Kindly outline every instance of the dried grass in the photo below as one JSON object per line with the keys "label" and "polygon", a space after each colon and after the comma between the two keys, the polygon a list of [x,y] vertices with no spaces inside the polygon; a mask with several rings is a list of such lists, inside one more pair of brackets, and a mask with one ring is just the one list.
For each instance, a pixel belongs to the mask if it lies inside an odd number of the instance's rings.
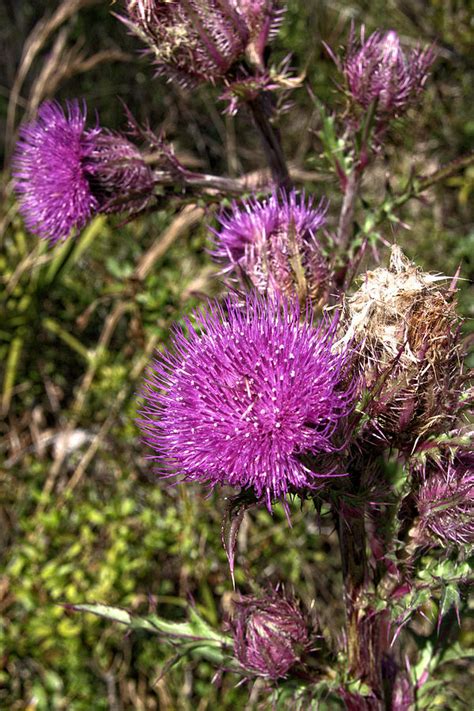
{"label": "dried grass", "polygon": [[[26,106],[26,118],[32,117],[42,100],[54,95],[60,85],[67,79],[76,74],[89,71],[101,63],[112,61],[127,61],[130,56],[118,50],[104,50],[87,57],[81,40],[72,47],[68,46],[71,27],[70,22],[82,9],[99,4],[102,0],[64,0],[52,15],[42,18],[35,26],[25,42],[18,69],[9,98],[7,114],[5,140],[7,162],[15,140],[17,107],[21,104]],[[28,98],[22,101],[21,94],[26,80],[32,69],[39,61],[39,54],[52,43],[52,47],[42,65]]]}

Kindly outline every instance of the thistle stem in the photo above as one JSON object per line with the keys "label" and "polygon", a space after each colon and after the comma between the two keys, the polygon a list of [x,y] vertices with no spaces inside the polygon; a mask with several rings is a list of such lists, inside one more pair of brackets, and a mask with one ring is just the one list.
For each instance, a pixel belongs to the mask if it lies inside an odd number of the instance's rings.
{"label": "thistle stem", "polygon": [[222,194],[241,195],[250,190],[243,180],[214,175],[193,173],[184,171],[178,174],[169,171],[161,170],[155,170],[153,174],[156,186],[169,186],[173,187],[178,186],[185,190],[196,191],[200,190],[217,192]]}
{"label": "thistle stem", "polygon": [[283,152],[279,132],[271,123],[270,118],[272,113],[271,98],[269,92],[261,94],[255,98],[248,101],[248,105],[254,121],[260,135],[261,140],[275,183],[281,188],[291,189],[291,182],[288,169]]}
{"label": "thistle stem", "polygon": [[394,663],[389,652],[389,638],[390,622],[387,611],[377,612],[370,606],[366,594],[375,587],[368,562],[367,549],[367,536],[364,509],[342,505],[333,508],[333,515],[339,540],[346,611],[346,628],[348,671],[352,679],[361,681],[369,685],[373,695],[370,708],[376,711],[392,711],[393,677]]}
{"label": "thistle stem", "polygon": [[361,672],[363,655],[359,633],[359,624],[362,612],[361,607],[361,598],[367,583],[367,569],[366,538],[363,514],[351,512],[350,517],[339,509],[334,511],[334,517],[339,540],[346,610],[347,638],[347,645],[349,670],[352,675],[359,677]]}
{"label": "thistle stem", "polygon": [[341,209],[337,231],[337,240],[341,254],[345,253],[350,244],[353,232],[354,216],[357,198],[358,197],[362,176],[362,172],[355,167],[348,175]]}

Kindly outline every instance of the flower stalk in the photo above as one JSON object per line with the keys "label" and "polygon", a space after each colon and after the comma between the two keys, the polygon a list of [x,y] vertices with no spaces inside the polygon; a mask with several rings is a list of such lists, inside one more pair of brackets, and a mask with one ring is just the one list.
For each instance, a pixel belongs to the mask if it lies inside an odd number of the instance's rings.
{"label": "flower stalk", "polygon": [[333,511],[339,543],[346,610],[346,620],[348,665],[350,673],[357,677],[362,667],[363,653],[359,631],[360,623],[363,615],[362,606],[363,594],[367,585],[368,577],[366,545],[366,535],[363,512],[353,509],[349,510],[341,506]]}
{"label": "flower stalk", "polygon": [[353,236],[354,215],[358,196],[362,179],[362,171],[355,168],[346,177],[345,189],[339,219],[337,231],[337,241],[341,254],[346,254]]}
{"label": "flower stalk", "polygon": [[291,181],[287,165],[283,151],[279,132],[271,122],[272,109],[271,102],[271,98],[269,92],[264,92],[247,102],[256,127],[259,133],[263,148],[276,185],[281,188],[287,189],[291,189]]}

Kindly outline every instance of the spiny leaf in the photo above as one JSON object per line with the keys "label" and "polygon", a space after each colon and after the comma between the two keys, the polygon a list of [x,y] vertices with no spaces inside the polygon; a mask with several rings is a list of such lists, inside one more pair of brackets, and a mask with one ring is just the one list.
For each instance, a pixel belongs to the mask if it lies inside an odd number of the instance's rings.
{"label": "spiny leaf", "polygon": [[255,505],[256,501],[253,495],[247,491],[245,491],[234,497],[228,499],[221,526],[221,537],[223,546],[227,556],[230,571],[234,588],[235,589],[234,567],[235,561],[235,551],[237,538],[244,515],[247,510]]}
{"label": "spiny leaf", "polygon": [[449,610],[454,606],[459,621],[460,594],[457,585],[453,584],[448,584],[443,590],[440,602],[439,609],[438,624],[437,626],[439,631],[442,620]]}
{"label": "spiny leaf", "polygon": [[445,663],[452,661],[457,661],[463,659],[474,659],[474,648],[467,648],[462,646],[460,642],[456,642],[441,653],[439,665]]}
{"label": "spiny leaf", "polygon": [[164,619],[155,614],[151,614],[143,616],[133,615],[125,609],[101,604],[81,604],[77,605],[64,605],[66,609],[79,612],[87,612],[109,620],[123,624],[133,630],[142,630],[163,636],[165,641],[177,648],[177,659],[188,654],[193,654],[206,659],[218,665],[224,663],[226,658],[225,649],[232,646],[230,639],[216,631],[202,619],[194,608],[189,608],[189,620],[185,622],[175,622]]}

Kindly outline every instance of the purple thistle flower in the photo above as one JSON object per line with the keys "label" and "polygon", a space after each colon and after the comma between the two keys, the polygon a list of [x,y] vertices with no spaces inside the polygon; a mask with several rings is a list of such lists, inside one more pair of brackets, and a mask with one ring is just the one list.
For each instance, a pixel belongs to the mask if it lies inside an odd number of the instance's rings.
{"label": "purple thistle flower", "polygon": [[86,111],[76,100],[67,103],[67,114],[57,102],[46,102],[40,107],[37,118],[22,127],[13,160],[14,187],[19,199],[21,213],[29,230],[53,243],[68,236],[74,228],[80,231],[97,212],[117,212],[140,209],[152,195],[153,185],[152,172],[144,162],[137,148],[120,135],[109,132],[97,126],[92,129],[86,129]]}
{"label": "purple thistle flower", "polygon": [[235,656],[245,670],[253,674],[273,680],[284,677],[297,664],[301,661],[304,654],[310,651],[312,644],[308,630],[308,623],[296,602],[277,593],[277,591],[265,597],[243,596],[235,603],[235,616],[233,622]]}
{"label": "purple thistle flower", "polygon": [[220,228],[213,231],[215,235],[213,257],[224,266],[223,273],[233,272],[247,280],[263,294],[292,297],[297,294],[303,302],[308,297],[320,297],[328,291],[330,280],[329,267],[316,234],[324,225],[327,205],[323,200],[315,207],[313,198],[308,198],[293,191],[288,194],[282,190],[261,201],[252,198],[239,204],[234,201],[231,212],[224,212],[219,216]]}
{"label": "purple thistle flower", "polygon": [[[284,498],[287,493],[315,487],[317,477],[334,474],[334,463],[330,472],[321,464],[324,454],[342,451],[340,427],[353,405],[355,385],[344,382],[348,352],[339,353],[334,350],[336,319],[316,326],[310,321],[300,322],[300,310],[296,303],[282,302],[250,295],[240,304],[235,297],[228,297],[224,307],[211,303],[205,311],[196,313],[196,326],[187,321],[188,336],[178,329],[174,336],[174,352],[161,353],[152,364],[143,392],[145,403],[138,421],[145,439],[165,470],[182,475],[188,480],[252,488],[259,499],[264,497],[270,509],[272,498]],[[305,454],[313,458],[312,467],[301,460]]]}
{"label": "purple thistle flower", "polygon": [[430,461],[424,470],[423,481],[418,494],[419,531],[418,536],[422,541],[444,545],[474,545],[474,452],[458,451],[455,457],[448,461]]}
{"label": "purple thistle flower", "polygon": [[428,71],[435,58],[435,53],[432,47],[423,49],[418,48],[406,53],[402,49],[399,37],[395,31],[375,32],[365,41],[365,29],[362,27],[360,42],[356,42],[353,31],[351,34],[347,54],[342,63],[336,60],[345,77],[348,91],[354,102],[358,104],[364,109],[368,109],[372,103],[376,102],[376,113],[379,119],[385,120],[398,116],[404,112],[410,104],[422,91],[428,75]]}
{"label": "purple thistle flower", "polygon": [[132,31],[148,45],[157,65],[158,72],[177,79],[183,84],[205,81],[212,82],[226,75],[233,64],[247,51],[260,65],[263,61],[263,49],[278,19],[273,0],[126,0],[127,18],[121,18]]}

